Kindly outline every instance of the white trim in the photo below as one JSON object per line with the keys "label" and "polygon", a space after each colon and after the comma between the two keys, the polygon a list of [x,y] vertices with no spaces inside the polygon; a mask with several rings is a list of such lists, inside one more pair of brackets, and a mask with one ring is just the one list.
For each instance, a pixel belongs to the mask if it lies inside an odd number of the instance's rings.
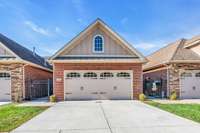
{"label": "white trim", "polygon": [[87,72],[99,71],[106,72],[104,71],[119,72],[126,72],[130,73],[131,82],[130,87],[131,89],[130,94],[131,92],[130,97],[130,99],[133,100],[134,99],[133,95],[134,97],[134,84],[133,86],[134,82],[133,83],[134,79],[134,70],[64,70],[63,73],[63,82],[64,86],[63,84],[64,89],[63,87],[64,91],[63,89],[64,94],[63,92],[64,98],[63,100],[65,101],[66,97],[65,96],[65,76],[67,72],[75,72],[73,71],[79,72],[77,71],[82,72],[84,72],[82,71]]}
{"label": "white trim", "polygon": [[139,60],[135,59],[97,59],[91,60],[87,59],[89,60],[54,60],[50,62],[55,63],[145,63],[145,62],[138,59]]}
{"label": "white trim", "polygon": [[58,57],[135,57],[137,56],[129,55],[106,55],[102,54],[104,55],[100,54],[98,55],[63,55]]}
{"label": "white trim", "polygon": [[200,63],[200,60],[172,60],[174,61],[170,61],[169,63]]}
{"label": "white trim", "polygon": [[[93,38],[92,46],[93,48],[92,47],[93,51],[91,52],[96,53],[104,53],[104,49],[105,45],[104,47],[105,44],[103,35],[99,34],[96,34]],[[98,36],[102,38],[102,51],[95,51],[95,38],[98,37]]]}

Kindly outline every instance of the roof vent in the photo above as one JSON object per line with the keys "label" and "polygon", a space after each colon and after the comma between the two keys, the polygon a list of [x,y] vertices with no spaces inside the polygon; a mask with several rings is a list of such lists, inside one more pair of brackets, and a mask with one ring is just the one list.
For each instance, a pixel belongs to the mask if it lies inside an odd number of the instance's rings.
{"label": "roof vent", "polygon": [[36,54],[35,49],[37,48],[33,47],[33,51],[32,51],[34,56],[36,56]]}

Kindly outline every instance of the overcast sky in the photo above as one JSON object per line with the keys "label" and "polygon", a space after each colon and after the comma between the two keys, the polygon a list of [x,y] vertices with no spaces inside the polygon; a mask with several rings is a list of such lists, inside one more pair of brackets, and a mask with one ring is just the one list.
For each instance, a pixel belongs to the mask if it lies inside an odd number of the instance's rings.
{"label": "overcast sky", "polygon": [[51,55],[69,41],[89,24],[99,17],[141,52],[145,55],[147,55],[169,43],[181,38],[188,38],[200,34],[200,0],[0,0],[0,32],[28,48],[31,49],[35,46],[37,51],[40,55],[47,56]]}

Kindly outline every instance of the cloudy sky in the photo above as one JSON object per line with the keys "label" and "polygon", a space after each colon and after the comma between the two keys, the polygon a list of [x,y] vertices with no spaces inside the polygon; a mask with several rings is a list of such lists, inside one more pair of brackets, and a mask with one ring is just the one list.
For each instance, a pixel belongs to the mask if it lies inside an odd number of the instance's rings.
{"label": "cloudy sky", "polygon": [[43,56],[47,56],[51,55],[60,48],[82,30],[89,24],[99,17],[109,25],[124,38],[132,44],[136,48],[145,55],[147,55],[169,43],[181,38],[188,38],[200,34],[200,0],[0,0],[0,32],[21,44],[30,49],[36,47],[37,52]]}

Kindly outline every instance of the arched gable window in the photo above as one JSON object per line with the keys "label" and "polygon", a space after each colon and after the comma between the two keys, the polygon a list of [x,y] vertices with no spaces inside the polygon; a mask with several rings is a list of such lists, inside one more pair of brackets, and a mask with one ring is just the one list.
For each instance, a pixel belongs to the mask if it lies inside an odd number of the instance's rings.
{"label": "arched gable window", "polygon": [[104,51],[104,39],[102,35],[96,35],[95,37],[94,35],[93,42],[93,52],[98,53],[103,53]]}

